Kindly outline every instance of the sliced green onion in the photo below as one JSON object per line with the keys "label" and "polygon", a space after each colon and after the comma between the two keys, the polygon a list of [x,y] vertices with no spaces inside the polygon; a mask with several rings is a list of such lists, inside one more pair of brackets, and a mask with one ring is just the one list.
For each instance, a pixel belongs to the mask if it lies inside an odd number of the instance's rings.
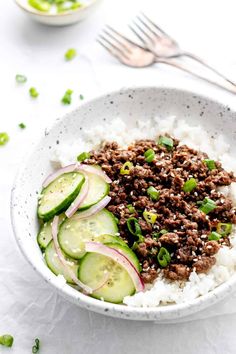
{"label": "sliced green onion", "polygon": [[120,174],[122,175],[126,175],[130,174],[130,173],[133,168],[133,163],[129,161],[128,161],[124,163],[120,170]]}
{"label": "sliced green onion", "polygon": [[157,218],[157,214],[155,213],[150,212],[146,211],[144,211],[143,214],[144,219],[149,223],[153,224],[155,223]]}
{"label": "sliced green onion", "polygon": [[218,241],[221,237],[221,235],[217,232],[214,231],[210,233],[208,237],[208,240],[214,240]]}
{"label": "sliced green onion", "polygon": [[0,336],[0,344],[7,347],[12,347],[14,340],[14,339],[11,335],[7,334]]}
{"label": "sliced green onion", "polygon": [[34,353],[34,354],[39,352],[40,346],[40,342],[38,338],[35,339],[35,344],[32,348],[32,353]]}
{"label": "sliced green onion", "polygon": [[65,60],[69,61],[75,58],[77,54],[76,50],[73,48],[69,48],[71,49],[68,49],[64,56],[65,58]]}
{"label": "sliced green onion", "polygon": [[6,144],[9,140],[9,135],[5,132],[1,132],[0,135],[0,146],[2,146]]}
{"label": "sliced green onion", "polygon": [[17,83],[20,83],[21,84],[26,82],[27,80],[26,76],[19,74],[17,74],[15,78]]}
{"label": "sliced green onion", "polygon": [[169,232],[165,229],[163,229],[158,232],[152,234],[153,237],[156,238],[156,239],[165,234]]}
{"label": "sliced green onion", "polygon": [[36,98],[40,95],[39,94],[36,89],[37,88],[32,87],[29,89],[29,93],[32,98]]}
{"label": "sliced green onion", "polygon": [[84,97],[81,93],[79,97],[81,101],[82,99],[83,101]]}
{"label": "sliced green onion", "polygon": [[81,153],[81,154],[77,156],[77,161],[81,162],[85,161],[85,160],[90,158],[90,153],[88,152],[85,152]]}
{"label": "sliced green onion", "polygon": [[147,193],[151,199],[155,201],[159,200],[160,196],[160,193],[155,187],[151,186],[147,189]]}
{"label": "sliced green onion", "polygon": [[130,213],[135,213],[136,212],[135,209],[132,204],[128,204],[127,207]]}
{"label": "sliced green onion", "polygon": [[142,231],[137,219],[133,217],[127,219],[127,226],[130,233],[135,236],[138,237],[137,243],[140,243],[144,241],[144,236],[142,235]]}
{"label": "sliced green onion", "polygon": [[209,198],[206,197],[203,201],[197,203],[202,205],[199,208],[200,210],[206,214],[207,214],[213,210],[217,207],[215,202]]}
{"label": "sliced green onion", "polygon": [[68,89],[65,93],[61,100],[62,103],[66,105],[67,105],[71,104],[73,91],[70,89]]}
{"label": "sliced green onion", "polygon": [[203,161],[207,166],[210,171],[216,169],[215,161],[210,159],[204,159]]}
{"label": "sliced green onion", "polygon": [[20,123],[18,126],[20,127],[18,128],[25,129],[26,127],[27,126],[23,123]]}
{"label": "sliced green onion", "polygon": [[193,178],[191,178],[185,182],[182,188],[183,191],[186,192],[190,192],[197,187],[197,183],[195,179]]}
{"label": "sliced green onion", "polygon": [[48,12],[50,10],[51,6],[49,2],[41,0],[28,0],[29,5],[36,9],[37,10],[44,12]]}
{"label": "sliced green onion", "polygon": [[170,254],[166,248],[162,247],[161,247],[157,256],[157,259],[161,267],[165,267],[170,263],[171,259],[171,258]]}
{"label": "sliced green onion", "polygon": [[153,149],[148,149],[144,154],[145,158],[145,161],[149,163],[153,161],[155,157],[155,153]]}
{"label": "sliced green onion", "polygon": [[173,148],[174,144],[173,139],[170,138],[165,136],[160,136],[158,140],[158,145],[161,145],[167,148],[167,150],[171,150]]}
{"label": "sliced green onion", "polygon": [[222,237],[226,236],[230,234],[232,230],[232,224],[230,223],[218,223],[217,227],[217,231]]}

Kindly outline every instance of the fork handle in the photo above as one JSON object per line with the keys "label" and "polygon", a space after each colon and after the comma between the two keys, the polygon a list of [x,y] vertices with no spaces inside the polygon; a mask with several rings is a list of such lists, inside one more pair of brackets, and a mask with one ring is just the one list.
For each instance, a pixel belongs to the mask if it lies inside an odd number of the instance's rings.
{"label": "fork handle", "polygon": [[[186,66],[182,64],[176,62],[170,59],[164,59],[156,58],[155,62],[157,63],[161,63],[169,65],[177,68],[205,81],[216,86],[228,91],[229,92],[236,94],[236,87],[233,83],[233,87],[229,87],[228,87],[215,81],[209,79],[199,74],[198,74],[191,70]],[[231,85],[232,86],[232,82]]]}
{"label": "fork handle", "polygon": [[223,74],[213,67],[206,62],[206,61],[192,53],[188,52],[183,52],[182,55],[188,57],[193,60],[194,60],[207,68],[232,85],[236,87],[236,83],[232,81]]}

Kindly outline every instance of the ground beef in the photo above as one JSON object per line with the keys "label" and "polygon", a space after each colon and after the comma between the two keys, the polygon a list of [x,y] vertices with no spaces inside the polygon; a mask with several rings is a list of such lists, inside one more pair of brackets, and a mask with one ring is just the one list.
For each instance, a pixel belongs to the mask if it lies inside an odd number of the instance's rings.
{"label": "ground beef", "polygon": [[[137,141],[126,149],[121,149],[116,142],[105,143],[100,151],[91,151],[90,159],[85,163],[94,164],[99,164],[112,180],[110,187],[110,193],[111,201],[107,208],[112,212],[118,220],[119,231],[121,236],[134,251],[139,259],[142,269],[141,275],[145,283],[153,282],[158,275],[161,267],[158,261],[157,256],[162,246],[169,251],[171,258],[169,264],[165,265],[162,273],[170,280],[186,280],[194,269],[198,273],[207,273],[215,262],[214,256],[222,245],[230,246],[230,241],[228,236],[216,241],[209,241],[208,237],[211,232],[216,230],[218,222],[231,223],[236,223],[236,212],[231,200],[217,191],[217,187],[229,185],[235,180],[233,173],[229,173],[224,170],[219,162],[215,162],[217,168],[210,171],[203,160],[209,158],[206,154],[192,149],[185,145],[180,145],[178,140],[173,138],[173,148],[169,149],[151,140],[141,140]],[[139,239],[130,233],[127,227],[127,220],[131,217],[137,218],[143,238]],[[216,208],[207,215],[200,210],[198,202],[203,201],[207,197],[211,199],[216,203]],[[197,181],[197,186],[192,192],[184,192],[182,188],[185,182],[192,177]],[[152,185],[160,194],[159,200],[153,201],[147,193],[147,189]],[[157,216],[155,223],[151,224],[144,219],[143,215],[144,211],[154,212]],[[155,157],[152,162],[147,163],[143,154],[149,149],[154,149]],[[119,172],[126,161],[132,162],[133,166],[128,174],[123,175]],[[129,205],[134,206],[134,211],[130,212]],[[162,230],[167,230],[163,233],[158,233]]]}

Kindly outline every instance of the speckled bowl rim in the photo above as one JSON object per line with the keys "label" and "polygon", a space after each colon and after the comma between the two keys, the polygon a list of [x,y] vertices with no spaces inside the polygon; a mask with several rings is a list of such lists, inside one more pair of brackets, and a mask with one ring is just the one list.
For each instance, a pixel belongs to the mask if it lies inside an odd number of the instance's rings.
{"label": "speckled bowl rim", "polygon": [[[17,196],[18,183],[29,158],[25,158],[16,176],[11,193],[11,221],[16,241],[21,251],[27,260],[31,265],[43,278],[50,285],[60,294],[69,301],[89,310],[109,316],[133,320],[154,321],[159,323],[172,322],[176,322],[180,319],[200,311],[218,302],[234,292],[236,288],[236,273],[227,281],[208,293],[185,303],[157,307],[143,308],[133,307],[105,302],[92,298],[83,294],[66,284],[60,285],[56,276],[48,278],[48,274],[45,273],[46,265],[41,267],[36,266],[29,258],[24,243],[24,239],[18,231],[18,226],[21,221],[14,206]],[[124,94],[136,91],[150,90],[175,91],[184,95],[194,95],[203,100],[222,106],[223,111],[227,105],[206,95],[200,94],[192,90],[163,86],[144,86],[142,87],[136,87],[124,88],[107,93],[93,99],[82,104],[76,109],[60,118],[57,118],[46,131],[52,130],[59,122],[63,121],[66,117],[76,113],[81,109],[107,97],[111,98],[112,95],[117,95],[120,91]],[[33,155],[33,149],[42,144],[44,138],[43,134],[40,139],[31,145],[32,149],[28,156],[29,157]],[[231,113],[236,114],[236,111],[231,109]]]}
{"label": "speckled bowl rim", "polygon": [[57,17],[58,18],[70,16],[79,12],[82,12],[86,10],[92,6],[96,3],[100,1],[101,0],[91,0],[91,2],[89,4],[81,6],[81,7],[75,10],[66,12],[67,13],[54,14],[41,12],[33,8],[31,10],[30,4],[29,7],[25,6],[21,3],[21,0],[15,0],[15,2],[21,9],[27,13],[41,17],[49,18],[53,18]]}

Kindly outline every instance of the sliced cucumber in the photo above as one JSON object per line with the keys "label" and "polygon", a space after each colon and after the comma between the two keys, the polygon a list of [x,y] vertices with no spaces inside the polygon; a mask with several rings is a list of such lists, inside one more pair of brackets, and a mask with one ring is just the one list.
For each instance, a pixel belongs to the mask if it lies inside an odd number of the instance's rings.
{"label": "sliced cucumber", "polygon": [[[60,261],[55,250],[53,240],[51,240],[49,244],[47,246],[45,250],[45,260],[47,264],[47,265],[54,274],[59,275],[63,275],[63,276],[68,283],[74,284],[73,280],[71,278],[67,273],[66,270]],[[77,261],[71,259],[65,256],[65,259],[67,262],[68,267],[73,271],[76,277],[77,277],[79,265]]]}
{"label": "sliced cucumber", "polygon": [[138,271],[139,272],[140,272],[142,268],[136,255],[126,244],[124,245],[118,243],[114,243],[110,242],[112,243],[105,243],[106,245],[107,246],[117,250],[121,253],[127,258],[129,259],[131,263],[135,266]]}
{"label": "sliced cucumber", "polygon": [[84,177],[81,173],[75,172],[69,172],[71,173],[66,173],[60,176],[46,187],[42,191],[40,201],[39,199],[38,213],[38,217],[46,221],[51,219],[54,215],[58,214],[66,209],[72,202],[78,194],[84,181]]}
{"label": "sliced cucumber", "polygon": [[115,236],[108,234],[102,234],[104,235],[95,236],[91,241],[103,243],[112,243],[119,244],[124,246],[128,246],[127,245],[119,236]]}
{"label": "sliced cucumber", "polygon": [[[52,220],[50,220],[48,221],[42,225],[38,234],[37,239],[38,244],[43,252],[47,246],[52,239],[52,233],[51,228]],[[64,213],[60,215],[59,216],[59,224],[60,224],[64,221],[66,217]]]}
{"label": "sliced cucumber", "polygon": [[[128,273],[124,268],[114,261],[109,257],[95,253],[88,253],[82,258],[80,266],[78,272],[78,278],[85,284],[93,288],[100,288],[93,292],[92,296],[99,299],[110,302],[115,303],[121,303],[124,297],[130,295],[134,294],[135,288],[132,280]],[[103,286],[99,287],[103,282],[106,272],[109,276],[107,282]]]}
{"label": "sliced cucumber", "polygon": [[84,247],[84,243],[88,241],[96,241],[97,237],[104,234],[108,234],[115,235],[118,231],[116,222],[113,214],[105,209],[96,214],[90,217],[82,219],[78,219],[76,212],[71,218],[65,220],[61,225],[59,230],[58,239],[60,246],[65,253],[70,257],[75,259],[79,259],[84,256],[85,252]]}
{"label": "sliced cucumber", "polygon": [[[104,181],[104,179],[97,175],[89,173],[87,173],[88,177],[89,187],[89,192],[87,196],[82,203],[79,208],[79,210],[83,210],[87,209],[93,205],[97,203],[106,196],[109,192],[110,188],[109,184]],[[102,169],[98,166],[92,166],[100,169]]]}

